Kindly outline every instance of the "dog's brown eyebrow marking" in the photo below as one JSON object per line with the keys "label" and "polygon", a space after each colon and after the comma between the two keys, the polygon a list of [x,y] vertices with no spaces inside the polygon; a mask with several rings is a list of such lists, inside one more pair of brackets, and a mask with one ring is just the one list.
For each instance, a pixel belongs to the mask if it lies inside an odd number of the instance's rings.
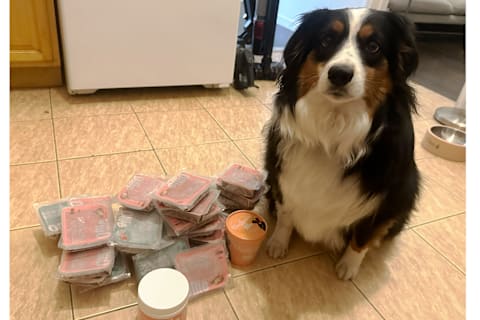
{"label": "dog's brown eyebrow marking", "polygon": [[373,34],[374,30],[373,26],[370,24],[368,23],[361,27],[358,33],[359,37],[362,38],[367,38],[371,35]]}
{"label": "dog's brown eyebrow marking", "polygon": [[331,24],[331,28],[336,32],[338,33],[342,33],[344,31],[345,27],[344,23],[338,20],[334,20]]}

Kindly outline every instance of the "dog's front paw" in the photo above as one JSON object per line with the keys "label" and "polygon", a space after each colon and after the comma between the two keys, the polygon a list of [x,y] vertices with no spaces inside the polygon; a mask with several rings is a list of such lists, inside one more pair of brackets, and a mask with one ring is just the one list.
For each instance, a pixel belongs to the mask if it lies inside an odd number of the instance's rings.
{"label": "dog's front paw", "polygon": [[280,258],[282,258],[286,256],[288,249],[288,242],[286,243],[272,237],[268,242],[267,245],[267,253],[270,257],[275,259]]}
{"label": "dog's front paw", "polygon": [[341,280],[350,280],[354,278],[358,273],[361,264],[354,260],[349,259],[344,256],[337,262],[336,267],[336,271],[337,277]]}

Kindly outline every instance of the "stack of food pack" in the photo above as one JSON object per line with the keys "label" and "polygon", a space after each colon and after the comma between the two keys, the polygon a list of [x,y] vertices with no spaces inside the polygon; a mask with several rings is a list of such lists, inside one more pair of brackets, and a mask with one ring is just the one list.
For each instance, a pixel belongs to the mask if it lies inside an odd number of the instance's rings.
{"label": "stack of food pack", "polygon": [[59,237],[58,246],[63,250],[57,272],[58,279],[87,288],[93,288],[120,281],[129,278],[130,274],[124,257],[111,246],[114,224],[114,217],[112,207],[112,198],[108,196],[83,196],[69,198],[54,202],[40,203],[34,205],[46,237]]}
{"label": "stack of food pack", "polygon": [[[225,286],[230,276],[229,271],[228,253],[225,241],[225,223],[227,212],[233,209],[251,209],[264,192],[263,175],[254,169],[238,165],[233,165],[217,178],[199,176],[186,172],[182,172],[168,180],[143,174],[135,174],[115,197],[105,196],[98,197],[88,196],[73,197],[53,202],[34,204],[46,237],[60,237],[58,245],[63,251],[58,271],[59,279],[89,289],[120,281],[131,277],[126,258],[132,257],[135,274],[138,281],[147,273],[155,269],[165,267],[173,267],[184,273],[190,283],[192,296]],[[235,206],[228,206],[221,198],[229,199],[234,202]]]}
{"label": "stack of food pack", "polygon": [[261,172],[252,168],[236,164],[234,164],[226,169],[217,179],[216,185],[220,191],[219,200],[228,210],[253,209],[265,191],[264,176]]}

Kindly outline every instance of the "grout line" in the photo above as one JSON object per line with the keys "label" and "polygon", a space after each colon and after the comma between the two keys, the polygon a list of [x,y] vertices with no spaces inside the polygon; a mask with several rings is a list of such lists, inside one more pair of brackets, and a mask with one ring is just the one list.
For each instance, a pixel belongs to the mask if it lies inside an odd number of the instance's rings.
{"label": "grout line", "polygon": [[91,319],[98,316],[104,315],[118,311],[130,308],[131,307],[137,306],[139,304],[136,302],[134,303],[128,304],[123,306],[112,309],[95,313],[81,317],[74,319],[77,320],[82,320]]}
{"label": "grout line", "polygon": [[[364,298],[371,306],[383,320],[385,320],[385,318],[382,314],[376,307],[368,298],[367,296],[360,288],[355,282],[354,278],[353,280],[349,280],[349,282],[353,284],[353,285],[356,289]],[[330,252],[328,255],[329,259],[331,260],[334,267],[335,269],[335,266],[336,262],[333,253]]]}
{"label": "grout line", "polygon": [[283,262],[278,263],[273,265],[263,267],[259,267],[261,268],[250,271],[248,271],[244,273],[232,276],[233,279],[238,279],[261,271],[265,271],[271,269],[277,268],[277,267],[297,262],[310,258],[317,256],[323,255],[327,255],[329,254],[325,251],[321,251],[323,252],[320,252],[296,258]]}
{"label": "grout line", "polygon": [[237,320],[239,320],[240,319],[233,305],[233,304],[227,294],[224,288],[223,290],[224,296],[225,296],[235,316]]}
{"label": "grout line", "polygon": [[167,175],[167,171],[165,167],[159,157],[151,140],[139,117],[132,106],[131,104],[130,106],[134,114],[144,133],[154,153],[154,154],[158,161],[164,173],[164,175]]}
{"label": "grout line", "polygon": [[41,164],[50,163],[56,162],[56,160],[41,160],[39,161],[29,162],[15,163],[8,165],[11,167],[13,167],[27,165]]}
{"label": "grout line", "polygon": [[354,280],[349,281],[351,282],[358,291],[365,299],[377,313],[383,320],[385,320],[385,318],[382,314],[376,307],[368,298],[364,293],[354,281]]}
{"label": "grout line", "polygon": [[416,234],[425,242],[436,252],[446,260],[455,268],[465,276],[465,271],[464,271],[446,256],[441,252],[434,246],[425,238],[418,232],[417,231],[412,229],[412,231]]}
{"label": "grout line", "polygon": [[58,151],[56,139],[55,122],[53,116],[53,110],[51,94],[51,88],[49,88],[49,95],[50,107],[51,119],[53,134],[54,143],[55,155],[55,159],[57,178],[57,190],[60,198],[62,198],[62,193],[61,182],[59,166],[58,153]]}
{"label": "grout line", "polygon": [[225,129],[211,113],[207,108],[203,107],[203,104],[202,106],[203,108],[213,120],[221,129],[227,137],[228,137],[229,141],[233,141],[233,138],[231,137],[230,136]]}
{"label": "grout line", "polygon": [[453,214],[438,218],[436,218],[436,219],[424,222],[414,225],[410,225],[405,229],[412,230],[415,228],[423,226],[437,222],[448,219],[452,217],[458,216],[467,213],[463,210],[460,210],[462,211]]}
{"label": "grout line", "polygon": [[74,308],[73,297],[72,286],[71,284],[67,284],[69,285],[70,298],[71,310],[71,319],[74,320],[75,318]]}
{"label": "grout line", "polygon": [[88,155],[84,156],[70,157],[62,158],[57,161],[66,161],[70,160],[83,159],[99,157],[114,155],[119,155],[124,154],[135,153],[140,152],[153,151],[153,149],[140,149],[136,150],[128,151],[123,151],[108,153],[103,153]]}
{"label": "grout line", "polygon": [[9,231],[15,231],[29,229],[33,229],[38,227],[42,227],[41,226],[40,224],[37,224],[33,225],[23,226],[11,228],[10,229]]}
{"label": "grout line", "polygon": [[237,144],[234,140],[231,141],[233,144],[243,156],[250,164],[252,167],[258,169],[251,159],[249,158]]}

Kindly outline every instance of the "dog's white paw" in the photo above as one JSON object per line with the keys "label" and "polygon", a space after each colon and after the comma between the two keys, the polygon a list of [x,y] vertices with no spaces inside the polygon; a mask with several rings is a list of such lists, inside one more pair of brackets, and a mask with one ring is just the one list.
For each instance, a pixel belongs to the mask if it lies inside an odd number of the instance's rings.
{"label": "dog's white paw", "polygon": [[272,237],[267,243],[267,253],[270,257],[275,259],[280,258],[282,258],[286,256],[288,249],[288,242],[280,241],[279,240]]}
{"label": "dog's white paw", "polygon": [[348,260],[342,258],[336,265],[336,271],[337,277],[341,280],[350,280],[354,278],[358,273],[360,266],[360,264],[356,263],[352,263],[352,261],[346,261]]}

